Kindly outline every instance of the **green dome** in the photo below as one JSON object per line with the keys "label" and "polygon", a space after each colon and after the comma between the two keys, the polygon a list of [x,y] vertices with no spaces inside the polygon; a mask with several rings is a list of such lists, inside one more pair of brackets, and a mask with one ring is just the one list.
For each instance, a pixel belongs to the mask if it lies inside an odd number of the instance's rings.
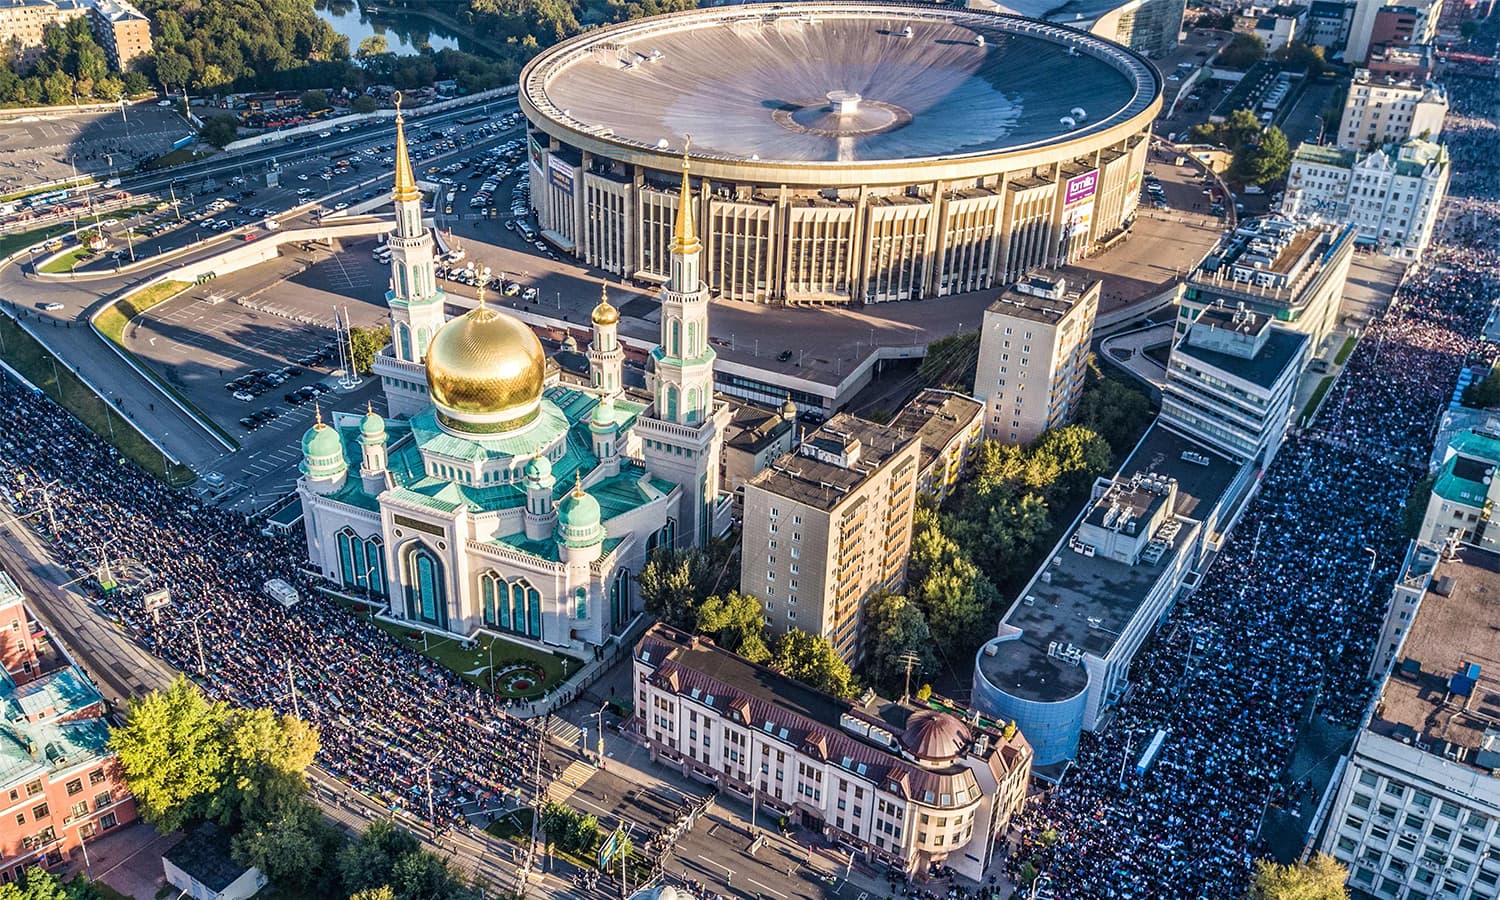
{"label": "green dome", "polygon": [[592,424],[603,426],[613,425],[615,421],[615,409],[612,397],[607,396],[595,405],[591,418]]}
{"label": "green dome", "polygon": [[549,478],[552,474],[552,466],[549,460],[544,456],[537,456],[530,461],[526,468],[526,476],[530,479],[540,481]]}
{"label": "green dome", "polygon": [[562,527],[570,531],[581,532],[591,530],[600,526],[602,522],[602,513],[598,501],[580,487],[576,487],[559,503],[559,522]]}
{"label": "green dome", "polygon": [[368,438],[384,437],[385,432],[385,424],[383,418],[374,412],[371,407],[361,422],[361,436]]}
{"label": "green dome", "polygon": [[336,430],[319,421],[305,432],[302,442],[302,451],[305,458],[310,459],[320,459],[336,456],[342,456],[343,449],[342,443]]}

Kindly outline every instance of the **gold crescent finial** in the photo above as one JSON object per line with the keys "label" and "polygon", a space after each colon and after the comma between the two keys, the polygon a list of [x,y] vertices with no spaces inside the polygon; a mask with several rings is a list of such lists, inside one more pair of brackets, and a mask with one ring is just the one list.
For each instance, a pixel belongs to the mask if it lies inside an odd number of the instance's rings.
{"label": "gold crescent finial", "polygon": [[322,426],[323,422],[321,414],[321,407],[319,401],[315,401],[315,426]]}
{"label": "gold crescent finial", "polygon": [[686,172],[689,166],[689,154],[692,140],[691,133],[685,133],[682,154],[682,169]]}
{"label": "gold crescent finial", "polygon": [[575,496],[581,496],[584,492],[581,483],[581,471],[575,469],[575,487],[573,492]]}
{"label": "gold crescent finial", "polygon": [[402,99],[402,93],[399,89],[392,92],[392,100],[398,116],[399,118]]}

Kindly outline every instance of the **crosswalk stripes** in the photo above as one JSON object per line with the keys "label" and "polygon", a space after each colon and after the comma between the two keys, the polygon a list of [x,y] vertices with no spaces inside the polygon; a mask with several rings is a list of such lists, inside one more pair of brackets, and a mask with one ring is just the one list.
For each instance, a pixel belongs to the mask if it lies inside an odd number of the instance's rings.
{"label": "crosswalk stripes", "polygon": [[577,726],[557,716],[551,716],[547,727],[548,733],[562,745],[577,748],[583,731]]}
{"label": "crosswalk stripes", "polygon": [[594,768],[580,761],[573,761],[548,785],[547,796],[547,801],[561,804],[565,803],[594,773]]}

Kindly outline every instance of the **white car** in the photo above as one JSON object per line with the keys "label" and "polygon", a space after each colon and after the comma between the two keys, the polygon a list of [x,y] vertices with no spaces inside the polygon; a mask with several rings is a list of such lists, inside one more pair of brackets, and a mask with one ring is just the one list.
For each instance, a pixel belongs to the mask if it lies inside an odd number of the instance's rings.
{"label": "white car", "polygon": [[53,302],[48,302],[42,305],[41,308],[46,311],[57,311],[64,308],[64,304],[55,301]]}
{"label": "white car", "polygon": [[528,287],[522,295],[524,300],[529,301],[536,299],[538,297],[539,293],[538,289],[534,287]]}
{"label": "white car", "polygon": [[329,138],[332,136],[332,132],[326,130],[318,133],[318,138]]}
{"label": "white car", "polygon": [[244,391],[236,391],[232,396],[236,399],[245,402],[249,402],[254,400],[256,396]]}
{"label": "white car", "polygon": [[334,205],[335,210],[343,210],[348,208],[349,204],[341,201]]}

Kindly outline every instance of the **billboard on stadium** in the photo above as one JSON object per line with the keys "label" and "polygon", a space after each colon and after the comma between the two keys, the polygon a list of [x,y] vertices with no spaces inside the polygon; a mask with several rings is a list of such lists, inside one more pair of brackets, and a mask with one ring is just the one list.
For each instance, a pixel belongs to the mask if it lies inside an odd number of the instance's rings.
{"label": "billboard on stadium", "polygon": [[548,177],[549,183],[556,188],[571,196],[574,188],[573,169],[571,165],[555,156],[548,155]]}
{"label": "billboard on stadium", "polygon": [[1099,173],[1096,169],[1069,179],[1065,184],[1064,201],[1067,208],[1093,197],[1096,191]]}

